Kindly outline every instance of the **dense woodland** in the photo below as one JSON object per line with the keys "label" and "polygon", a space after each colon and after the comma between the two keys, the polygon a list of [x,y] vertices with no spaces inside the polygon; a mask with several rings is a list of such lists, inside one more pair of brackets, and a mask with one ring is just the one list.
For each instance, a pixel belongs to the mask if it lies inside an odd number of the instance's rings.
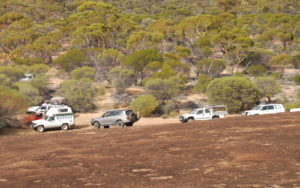
{"label": "dense woodland", "polygon": [[[183,92],[196,92],[208,95],[208,102],[227,104],[231,112],[238,112],[252,106],[264,98],[271,102],[273,96],[280,91],[279,81],[283,79],[284,68],[300,68],[300,2],[296,0],[143,0],[12,0],[1,0],[0,5],[0,97],[10,98],[0,102],[0,121],[5,122],[13,114],[18,113],[14,109],[22,109],[31,104],[38,104],[49,96],[45,74],[50,69],[54,67],[67,73],[70,79],[65,81],[56,92],[66,97],[69,104],[78,111],[86,111],[94,108],[94,98],[105,91],[102,82],[108,83],[116,89],[115,96],[122,102],[126,101],[129,105],[133,99],[124,94],[126,88],[132,85],[142,86],[148,91],[147,95],[139,97],[131,103],[133,108],[142,112],[145,116],[150,115],[155,111],[162,111],[162,115],[174,112],[176,97]],[[31,82],[17,82],[25,73],[34,73],[37,79]],[[191,89],[187,89],[187,84],[195,79],[199,81]],[[292,79],[299,85],[300,75],[295,75]],[[300,100],[293,102],[292,106],[300,105]],[[17,98],[21,102],[12,104]],[[143,106],[149,106],[150,110],[145,110]]]}

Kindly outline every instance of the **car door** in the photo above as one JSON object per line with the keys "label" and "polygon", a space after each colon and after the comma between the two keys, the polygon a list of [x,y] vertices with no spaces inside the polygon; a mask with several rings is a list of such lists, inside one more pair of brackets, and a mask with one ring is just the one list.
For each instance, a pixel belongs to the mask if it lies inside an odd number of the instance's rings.
{"label": "car door", "polygon": [[268,111],[268,106],[264,106],[260,109],[259,114],[262,115],[270,113]]}
{"label": "car door", "polygon": [[206,120],[212,119],[212,109],[205,109],[204,112],[203,119]]}
{"label": "car door", "polygon": [[204,118],[204,113],[203,109],[201,109],[197,111],[195,115],[195,120],[203,120]]}
{"label": "car door", "polygon": [[46,125],[44,125],[46,129],[47,128],[54,128],[60,126],[58,124],[55,116],[50,116],[47,121]]}
{"label": "car door", "polygon": [[111,115],[111,112],[105,112],[101,118],[100,119],[100,124],[105,125],[111,125],[109,123],[109,119]]}
{"label": "car door", "polygon": [[268,105],[268,114],[272,114],[276,113],[276,111],[274,105]]}

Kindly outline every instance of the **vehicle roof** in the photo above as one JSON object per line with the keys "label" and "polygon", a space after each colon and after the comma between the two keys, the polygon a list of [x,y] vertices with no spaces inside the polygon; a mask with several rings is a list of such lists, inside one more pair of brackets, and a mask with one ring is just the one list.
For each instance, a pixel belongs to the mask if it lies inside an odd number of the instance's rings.
{"label": "vehicle roof", "polygon": [[129,111],[127,110],[133,111],[130,109],[113,109],[109,110],[104,111],[106,112],[119,111]]}

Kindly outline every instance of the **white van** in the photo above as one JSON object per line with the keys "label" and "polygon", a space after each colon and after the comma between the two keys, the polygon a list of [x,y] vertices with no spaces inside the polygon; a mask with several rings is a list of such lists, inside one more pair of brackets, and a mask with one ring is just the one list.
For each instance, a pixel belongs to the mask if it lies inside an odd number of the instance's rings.
{"label": "white van", "polygon": [[246,111],[243,112],[242,115],[245,116],[257,115],[270,114],[280,113],[285,112],[285,109],[283,105],[281,104],[268,104],[264,105],[259,105],[250,110]]}
{"label": "white van", "polygon": [[54,106],[48,110],[42,119],[33,121],[31,125],[30,126],[34,129],[39,132],[42,132],[47,129],[56,128],[60,128],[63,130],[67,130],[75,126],[75,122],[73,113],[71,108],[67,106]]}

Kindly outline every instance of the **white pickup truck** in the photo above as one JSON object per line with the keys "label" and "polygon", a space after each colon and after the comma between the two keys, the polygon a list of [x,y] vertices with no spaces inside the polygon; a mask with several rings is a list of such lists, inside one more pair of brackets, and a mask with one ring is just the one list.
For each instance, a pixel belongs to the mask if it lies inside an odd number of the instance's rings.
{"label": "white pickup truck", "polygon": [[211,106],[200,108],[195,109],[190,112],[191,113],[185,114],[180,116],[179,119],[182,123],[195,121],[196,120],[208,120],[218,118],[223,118],[227,115],[228,115],[227,107],[224,105],[213,105],[215,106]]}

